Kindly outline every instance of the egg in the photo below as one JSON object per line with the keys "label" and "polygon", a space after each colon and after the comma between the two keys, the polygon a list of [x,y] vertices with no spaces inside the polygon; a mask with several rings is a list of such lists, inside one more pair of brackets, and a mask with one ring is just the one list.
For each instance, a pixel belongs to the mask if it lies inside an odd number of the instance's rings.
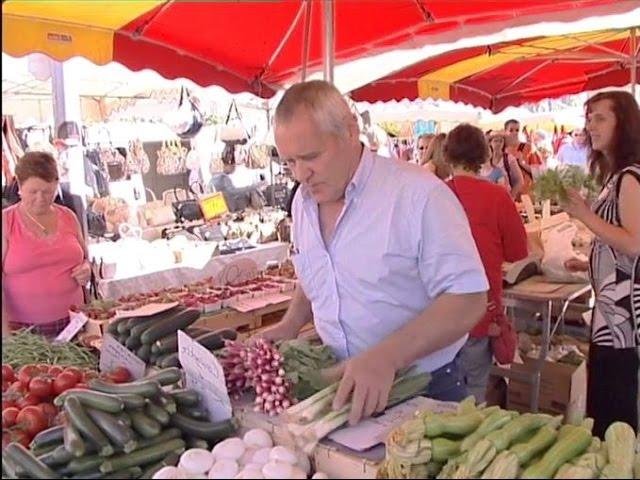
{"label": "egg", "polygon": [[262,473],[266,479],[282,480],[291,478],[291,475],[293,468],[291,464],[282,462],[271,461],[263,466]]}
{"label": "egg", "polygon": [[257,449],[262,448],[269,448],[273,447],[273,441],[271,437],[268,432],[262,429],[255,428],[257,429],[252,429],[245,433],[243,440],[248,448],[253,448]]}
{"label": "egg", "polygon": [[194,448],[186,451],[180,457],[179,467],[194,474],[207,473],[211,468],[214,462],[214,455],[207,450]]}
{"label": "egg", "polygon": [[261,448],[255,452],[251,460],[251,464],[252,463],[263,465],[269,462],[270,458],[271,448]]}
{"label": "egg", "polygon": [[239,471],[239,467],[236,461],[230,459],[226,459],[222,458],[224,459],[217,460],[213,465],[211,469],[208,473],[208,479],[228,479],[236,476]]}
{"label": "egg", "polygon": [[223,459],[230,459],[236,461],[240,459],[244,453],[246,449],[245,445],[242,439],[235,437],[224,440],[213,448],[212,453],[216,460]]}
{"label": "egg", "polygon": [[291,465],[295,465],[298,461],[296,454],[290,449],[286,447],[282,446],[276,446],[271,449],[269,457],[270,461],[273,461],[287,463]]}

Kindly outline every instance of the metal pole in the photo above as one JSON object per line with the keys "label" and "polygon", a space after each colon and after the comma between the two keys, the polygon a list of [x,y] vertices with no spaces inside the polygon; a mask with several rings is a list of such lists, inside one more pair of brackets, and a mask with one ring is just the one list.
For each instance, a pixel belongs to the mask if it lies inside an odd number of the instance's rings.
{"label": "metal pole", "polygon": [[312,5],[310,1],[306,0],[305,3],[305,13],[303,51],[303,56],[301,78],[301,82],[305,82],[307,75],[307,70],[309,55],[310,36],[311,26]]}
{"label": "metal pole", "polygon": [[637,72],[638,65],[637,52],[637,45],[636,28],[632,27],[630,31],[630,39],[631,61],[631,92],[634,97],[636,96]]}
{"label": "metal pole", "polygon": [[334,83],[334,72],[335,50],[335,21],[334,0],[323,0],[324,32],[324,80],[330,83]]}

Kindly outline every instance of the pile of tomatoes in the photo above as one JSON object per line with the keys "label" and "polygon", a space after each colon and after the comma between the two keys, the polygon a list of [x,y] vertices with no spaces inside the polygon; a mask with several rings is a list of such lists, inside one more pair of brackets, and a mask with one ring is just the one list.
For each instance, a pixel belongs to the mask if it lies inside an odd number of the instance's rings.
{"label": "pile of tomatoes", "polygon": [[[9,365],[2,365],[2,426],[3,430],[2,441],[3,449],[9,442],[18,442],[27,447],[33,437],[41,431],[52,426],[60,423],[59,409],[53,404],[53,400],[62,393],[71,388],[88,389],[87,381],[100,375],[94,370],[84,370],[74,367],[65,367],[44,364],[36,365],[24,365],[16,371]],[[102,377],[116,384],[131,380],[129,373],[126,369],[117,369]]]}

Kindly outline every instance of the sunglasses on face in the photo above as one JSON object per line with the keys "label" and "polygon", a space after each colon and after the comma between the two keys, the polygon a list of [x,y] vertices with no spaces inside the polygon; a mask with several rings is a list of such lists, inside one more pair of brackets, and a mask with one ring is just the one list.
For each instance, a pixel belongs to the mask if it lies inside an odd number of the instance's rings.
{"label": "sunglasses on face", "polygon": [[427,148],[427,146],[420,146],[419,145],[418,150],[423,151],[421,150],[426,150]]}

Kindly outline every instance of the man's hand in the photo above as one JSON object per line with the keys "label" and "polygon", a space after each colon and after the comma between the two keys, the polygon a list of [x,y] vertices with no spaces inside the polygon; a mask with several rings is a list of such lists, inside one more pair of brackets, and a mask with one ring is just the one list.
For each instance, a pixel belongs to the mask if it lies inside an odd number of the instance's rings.
{"label": "man's hand", "polygon": [[395,370],[386,356],[374,350],[370,350],[348,360],[344,362],[344,372],[333,403],[334,410],[338,410],[348,403],[350,397],[352,402],[349,420],[350,425],[356,425],[362,418],[369,417],[374,413],[384,411],[387,405],[390,391],[395,378]]}
{"label": "man's hand", "polygon": [[85,286],[91,277],[91,268],[88,262],[84,261],[83,263],[73,268],[71,272],[71,276],[75,279],[80,286]]}

